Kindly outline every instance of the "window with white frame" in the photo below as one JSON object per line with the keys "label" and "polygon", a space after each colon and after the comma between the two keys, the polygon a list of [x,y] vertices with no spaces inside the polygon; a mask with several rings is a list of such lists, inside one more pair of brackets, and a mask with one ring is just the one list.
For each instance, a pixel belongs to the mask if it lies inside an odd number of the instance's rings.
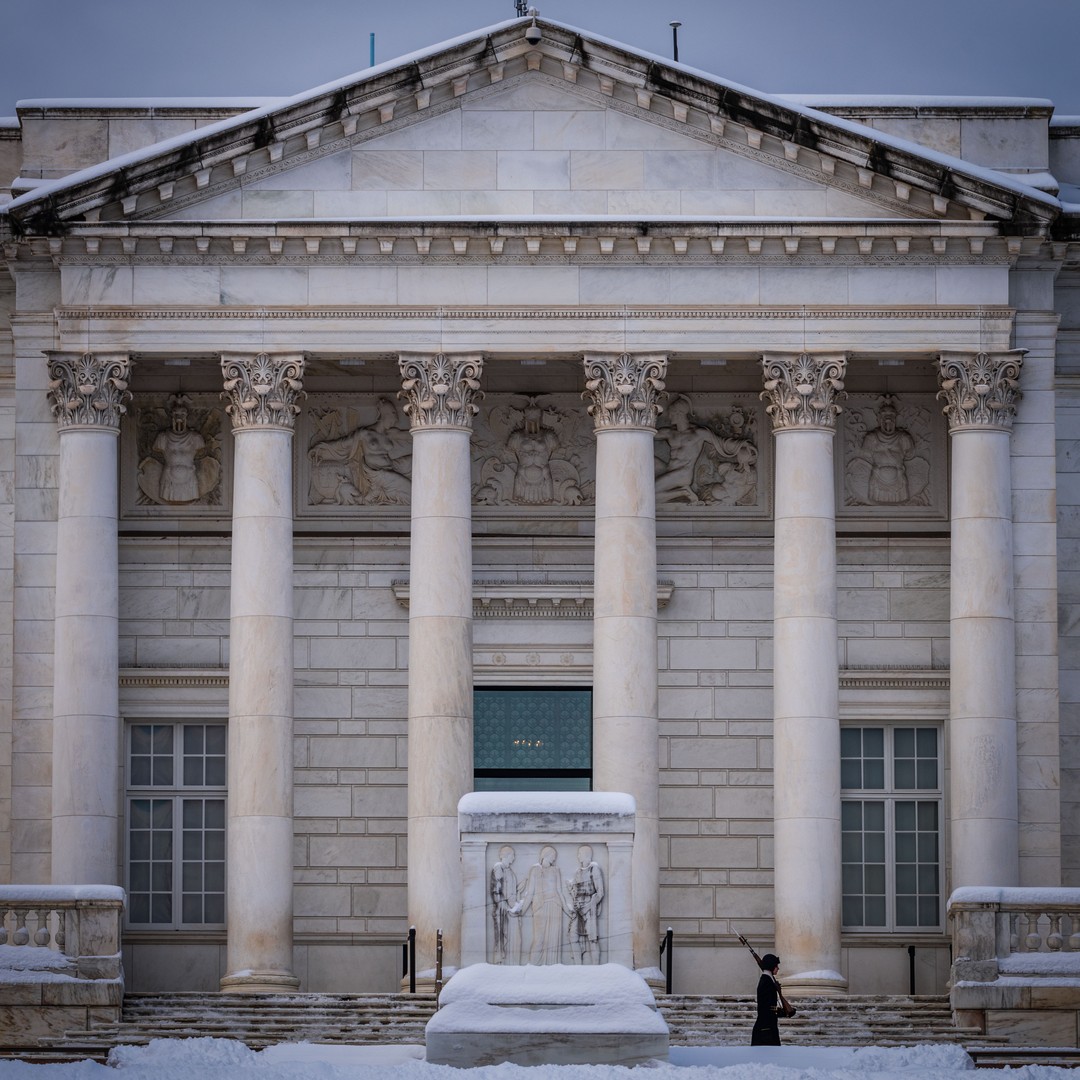
{"label": "window with white frame", "polygon": [[129,925],[162,928],[205,928],[225,925],[225,847],[226,729],[224,723],[156,722],[130,724],[127,729],[126,868],[128,899],[127,920]]}
{"label": "window with white frame", "polygon": [[842,920],[845,929],[887,931],[940,929],[942,924],[942,843],[943,794],[940,729],[932,725],[882,724],[841,728]]}

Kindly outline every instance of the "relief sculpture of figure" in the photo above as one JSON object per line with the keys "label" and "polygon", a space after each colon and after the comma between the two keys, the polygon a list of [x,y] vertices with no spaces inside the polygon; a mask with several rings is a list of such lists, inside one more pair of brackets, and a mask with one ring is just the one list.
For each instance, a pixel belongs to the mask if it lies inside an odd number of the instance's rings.
{"label": "relief sculpture of figure", "polygon": [[220,476],[220,465],[203,435],[188,426],[191,400],[183,394],[171,396],[169,400],[169,426],[155,435],[148,455],[140,462],[137,481],[142,493],[155,503],[173,505],[190,504],[202,499],[217,486]]}
{"label": "relief sculpture of figure", "polygon": [[568,927],[568,934],[573,962],[583,965],[595,965],[600,963],[599,916],[601,904],[605,896],[603,875],[598,863],[593,860],[593,849],[586,844],[577,848],[578,866],[566,885],[571,909]]}
{"label": "relief sculpture of figure", "polygon": [[539,854],[539,861],[530,868],[528,875],[521,887],[519,900],[510,913],[523,915],[531,910],[532,939],[529,951],[529,963],[533,965],[548,965],[561,963],[561,942],[563,918],[572,914],[567,904],[561,870],[556,865],[557,853],[551,845],[544,845]]}
{"label": "relief sculpture of figure", "polygon": [[517,900],[518,886],[516,874],[512,868],[517,854],[512,846],[506,845],[499,848],[499,859],[492,867],[489,879],[489,890],[492,906],[492,915],[494,935],[494,964],[520,965],[521,937],[519,914],[513,910]]}
{"label": "relief sculpture of figure", "polygon": [[[667,444],[667,461],[657,458],[656,497],[658,503],[683,502],[691,504],[710,503],[736,503],[755,484],[750,468],[756,463],[757,451],[750,439],[734,436],[724,438],[709,427],[692,422],[693,406],[687,397],[679,395],[668,408],[669,425],[657,429],[656,442]],[[707,475],[700,474],[699,463],[704,455],[712,461]],[[744,421],[744,414],[738,409],[738,416]]]}
{"label": "relief sculpture of figure", "polygon": [[480,505],[533,507],[552,506],[579,506],[592,496],[592,485],[583,478],[586,462],[593,449],[592,437],[580,415],[563,408],[550,396],[499,395],[478,421],[475,430],[474,497]]}
{"label": "relief sculpture of figure", "polygon": [[[878,506],[922,505],[926,503],[929,467],[911,430],[899,424],[899,409],[895,397],[886,394],[873,418],[877,426],[864,429],[857,444],[849,453],[846,472],[846,484],[849,503]],[[860,421],[854,409],[850,421],[855,424],[856,435],[864,420]]]}
{"label": "relief sculpture of figure", "polygon": [[377,402],[377,418],[371,425],[360,427],[344,437],[315,443],[308,452],[311,464],[310,492],[312,504],[360,505],[365,504],[408,504],[411,490],[411,438],[406,430],[397,426],[398,412],[394,402],[384,397]]}

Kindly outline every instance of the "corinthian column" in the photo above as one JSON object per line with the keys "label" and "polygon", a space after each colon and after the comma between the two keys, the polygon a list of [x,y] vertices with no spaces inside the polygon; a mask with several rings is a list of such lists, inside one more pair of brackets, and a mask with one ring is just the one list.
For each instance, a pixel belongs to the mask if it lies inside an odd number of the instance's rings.
{"label": "corinthian column", "polygon": [[952,449],[951,502],[950,653],[950,778],[952,886],[1019,885],[1015,650],[1013,592],[1010,437],[1017,401],[1023,350],[991,354],[942,353],[939,358],[940,397],[945,399]]}
{"label": "corinthian column", "polygon": [[585,356],[586,397],[596,433],[596,483],[593,645],[593,784],[596,791],[629,792],[636,800],[636,821],[632,863],[632,919],[634,967],[655,967],[659,935],[658,704],[654,440],[668,360],[663,354],[586,354]]}
{"label": "corinthian column", "polygon": [[54,640],[52,820],[52,881],[58,884],[117,884],[119,871],[120,807],[119,798],[121,740],[118,698],[117,438],[121,416],[126,412],[130,361],[126,354],[74,354],[49,352],[49,394],[60,437]]}
{"label": "corinthian column", "polygon": [[791,992],[836,994],[847,985],[841,974],[841,883],[840,769],[834,469],[833,462],[835,424],[847,361],[845,355],[767,354],[762,358],[766,410],[772,418],[775,441],[774,716],[775,940]]}
{"label": "corinthian column", "polygon": [[457,803],[473,786],[472,549],[470,440],[483,363],[481,355],[402,354],[399,358],[405,413],[410,417],[413,442],[411,510],[408,730],[408,906],[410,923],[417,929],[417,963],[421,972],[434,966],[437,929],[444,931],[444,965],[458,966],[461,954],[462,885],[459,852]]}
{"label": "corinthian column", "polygon": [[227,973],[221,980],[221,990],[244,993],[271,993],[297,989],[300,980],[292,974],[293,890],[293,662],[292,431],[302,390],[303,356],[262,354],[222,355],[226,411],[232,420],[235,447],[232,533],[228,754],[228,800]]}

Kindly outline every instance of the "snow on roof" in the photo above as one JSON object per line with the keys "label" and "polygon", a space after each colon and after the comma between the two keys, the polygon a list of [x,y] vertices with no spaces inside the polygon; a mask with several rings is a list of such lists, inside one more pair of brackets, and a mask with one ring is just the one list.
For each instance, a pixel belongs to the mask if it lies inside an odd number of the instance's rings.
{"label": "snow on roof", "polygon": [[9,117],[0,117],[0,129],[17,129],[21,126],[19,118],[16,116],[11,116]]}
{"label": "snow on roof", "polygon": [[846,94],[779,94],[786,101],[817,108],[830,106],[845,107],[922,108],[1000,109],[1004,108],[1053,109],[1053,103],[1050,99],[1001,96],[917,95],[863,95]]}
{"label": "snow on roof", "polygon": [[261,95],[246,97],[158,97],[136,98],[42,98],[22,99],[16,102],[16,110],[65,108],[70,109],[174,109],[238,108],[247,109],[275,105],[283,100],[279,97]]}
{"label": "snow on roof", "polygon": [[1050,118],[1049,124],[1051,128],[1060,127],[1080,127],[1080,115],[1056,115]]}
{"label": "snow on roof", "polygon": [[[263,118],[278,110],[302,104],[388,72],[483,38],[527,20],[527,16],[521,19],[509,19],[413,52],[241,114],[106,161],[69,175],[21,196],[0,209],[0,214],[30,204],[57,192],[110,174],[117,170]],[[651,53],[641,51],[618,41],[554,20],[543,20],[583,39],[636,55],[642,59],[801,114],[819,123],[927,160],[954,171],[1016,193],[1054,208],[1061,207],[1056,198],[993,170],[973,165],[961,159],[934,151],[920,144],[796,103],[793,98],[763,92]]]}
{"label": "snow on roof", "polygon": [[636,811],[635,799],[629,794],[608,792],[537,791],[533,792],[477,792],[466,794],[458,803],[458,814],[480,815],[485,814],[518,814],[527,813],[598,814],[620,816],[633,816]]}

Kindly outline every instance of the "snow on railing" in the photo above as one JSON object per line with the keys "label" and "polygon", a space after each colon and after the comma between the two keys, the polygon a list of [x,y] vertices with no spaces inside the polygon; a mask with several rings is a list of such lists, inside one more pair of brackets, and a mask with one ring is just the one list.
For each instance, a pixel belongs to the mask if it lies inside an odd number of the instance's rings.
{"label": "snow on railing", "polygon": [[[121,978],[121,919],[125,899],[123,889],[112,886],[36,886],[10,885],[0,887],[0,946],[48,950],[71,959],[70,974],[76,978],[114,980]],[[30,972],[39,968],[39,964],[28,964],[16,954],[5,954],[13,971],[21,971],[32,980]]]}
{"label": "snow on railing", "polygon": [[953,959],[952,981],[991,982],[1001,975],[1040,977],[1080,976],[1080,889],[966,887],[955,890],[948,902],[948,916],[952,927]]}

